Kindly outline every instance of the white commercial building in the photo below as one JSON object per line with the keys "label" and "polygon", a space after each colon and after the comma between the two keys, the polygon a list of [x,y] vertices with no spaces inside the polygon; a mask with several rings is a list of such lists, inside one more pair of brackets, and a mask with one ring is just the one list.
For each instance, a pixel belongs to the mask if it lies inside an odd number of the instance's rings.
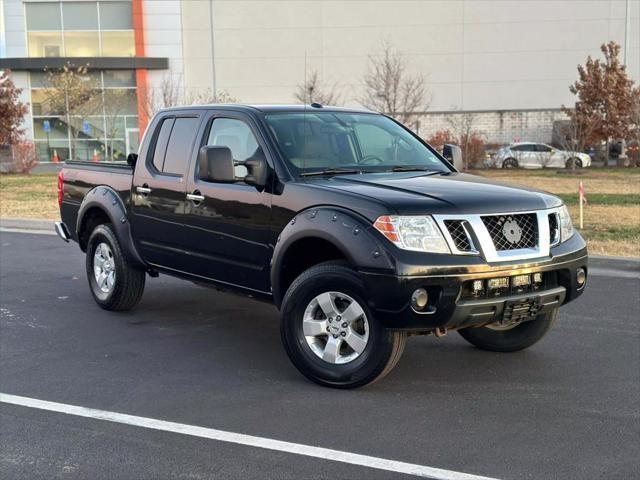
{"label": "white commercial building", "polygon": [[[376,55],[386,40],[405,56],[410,72],[421,72],[427,80],[430,98],[428,113],[420,119],[420,133],[425,136],[447,126],[447,119],[452,111],[475,112],[476,127],[490,142],[510,142],[513,138],[550,141],[553,121],[562,117],[560,107],[575,102],[568,87],[577,77],[577,65],[584,63],[588,55],[600,57],[600,45],[613,39],[621,45],[631,79],[640,81],[640,0],[550,1],[494,1],[472,0],[427,1],[317,1],[133,0],[131,28],[135,31],[134,59],[146,57],[146,63],[104,62],[104,49],[83,57],[102,57],[96,68],[102,71],[135,69],[139,93],[143,82],[157,90],[168,81],[188,99],[222,89],[243,103],[292,103],[296,89],[310,72],[317,71],[323,88],[337,88],[347,106],[358,105],[363,92],[363,78],[369,55]],[[47,54],[32,51],[24,10],[31,0],[0,0],[3,4],[2,55],[0,66],[13,66],[21,86],[32,88],[11,59]],[[61,4],[92,2],[63,0]],[[56,52],[61,58],[72,55]]]}

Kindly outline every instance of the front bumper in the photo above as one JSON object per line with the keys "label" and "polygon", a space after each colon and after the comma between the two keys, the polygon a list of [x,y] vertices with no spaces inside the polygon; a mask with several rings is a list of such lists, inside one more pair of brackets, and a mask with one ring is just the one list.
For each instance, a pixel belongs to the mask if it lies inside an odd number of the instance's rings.
{"label": "front bumper", "polygon": [[[445,328],[461,328],[495,322],[522,312],[525,317],[545,313],[573,300],[583,293],[585,284],[579,285],[577,281],[577,271],[582,268],[588,274],[588,257],[584,240],[577,234],[567,242],[553,249],[550,257],[538,260],[489,264],[476,257],[440,256],[438,264],[430,266],[409,264],[409,258],[399,259],[397,268],[404,274],[391,275],[379,272],[361,272],[370,298],[369,306],[388,329],[421,332]],[[486,280],[490,278],[509,277],[540,272],[546,281],[538,288],[527,291],[508,291],[498,296],[487,295],[481,298],[474,298],[468,294],[467,287],[472,280]],[[417,288],[425,288],[429,294],[429,307],[419,313],[411,307],[411,295]],[[457,260],[463,264],[453,264]]]}

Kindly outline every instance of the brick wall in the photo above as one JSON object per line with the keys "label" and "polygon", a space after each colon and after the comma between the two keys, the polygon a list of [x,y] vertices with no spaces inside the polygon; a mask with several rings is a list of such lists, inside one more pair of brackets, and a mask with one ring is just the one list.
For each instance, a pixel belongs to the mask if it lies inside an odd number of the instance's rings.
{"label": "brick wall", "polygon": [[420,115],[418,128],[420,136],[427,138],[439,130],[455,130],[450,123],[459,121],[461,115],[470,115],[472,119],[473,130],[479,133],[487,143],[507,144],[516,141],[534,141],[551,143],[554,122],[558,120],[565,120],[566,116],[560,110],[529,110],[525,111],[463,112],[428,112]]}

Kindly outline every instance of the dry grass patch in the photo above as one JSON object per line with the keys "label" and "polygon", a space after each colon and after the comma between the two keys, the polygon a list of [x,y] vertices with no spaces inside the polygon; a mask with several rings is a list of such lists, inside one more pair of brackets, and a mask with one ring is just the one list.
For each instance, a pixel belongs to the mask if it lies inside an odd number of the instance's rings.
{"label": "dry grass patch", "polygon": [[620,194],[640,194],[640,175],[633,169],[620,169],[619,171],[603,170],[586,170],[579,173],[555,173],[555,171],[492,170],[476,171],[472,173],[500,181],[542,190],[558,194],[576,193],[580,182],[583,182],[587,193]]}
{"label": "dry grass patch", "polygon": [[571,205],[569,209],[575,226],[586,240],[590,254],[623,256],[628,257],[640,257],[640,205],[587,205],[584,210],[584,229],[579,231],[579,205]]}
{"label": "dry grass patch", "polygon": [[0,175],[0,216],[6,218],[25,218],[58,220],[59,216],[59,210],[57,202],[57,175],[48,173],[44,174],[18,175],[8,174]]}

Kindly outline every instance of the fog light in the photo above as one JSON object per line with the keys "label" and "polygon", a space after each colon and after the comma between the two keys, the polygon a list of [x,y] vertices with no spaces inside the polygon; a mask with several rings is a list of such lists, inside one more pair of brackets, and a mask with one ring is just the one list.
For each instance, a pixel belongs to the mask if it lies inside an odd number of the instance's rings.
{"label": "fog light", "polygon": [[491,291],[506,289],[509,287],[509,278],[507,277],[502,277],[504,278],[499,278],[489,279],[488,282],[488,289]]}
{"label": "fog light", "polygon": [[428,296],[427,291],[423,288],[419,288],[414,291],[411,297],[411,303],[414,310],[421,311],[425,309],[428,303]]}
{"label": "fog light", "polygon": [[580,267],[577,271],[576,275],[576,279],[578,287],[581,288],[583,287],[586,281],[586,273],[584,269]]}
{"label": "fog light", "polygon": [[472,290],[474,295],[479,295],[483,292],[484,288],[484,284],[483,280],[474,280],[472,286]]}
{"label": "fog light", "polygon": [[512,285],[515,287],[521,287],[530,285],[531,281],[530,275],[526,274],[524,275],[519,275],[512,277]]}

